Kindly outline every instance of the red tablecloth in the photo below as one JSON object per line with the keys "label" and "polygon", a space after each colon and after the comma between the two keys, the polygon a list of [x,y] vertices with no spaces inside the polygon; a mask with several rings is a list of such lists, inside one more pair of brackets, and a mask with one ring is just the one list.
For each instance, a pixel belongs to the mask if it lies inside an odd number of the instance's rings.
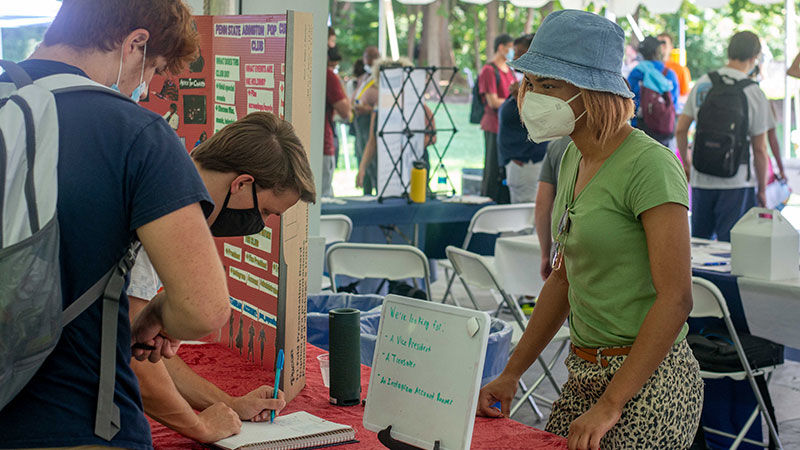
{"label": "red tablecloth", "polygon": [[[275,382],[273,374],[245,361],[225,347],[217,344],[183,345],[179,352],[182,359],[199,374],[229,393],[235,395],[243,395],[263,384],[271,385]],[[345,445],[341,449],[378,449],[383,448],[377,439],[377,434],[364,428],[362,422],[364,406],[336,407],[328,402],[328,390],[323,385],[316,357],[324,351],[308,344],[307,351],[307,385],[282,413],[289,413],[302,410],[326,419],[351,426],[356,429],[356,438],[360,443]],[[566,439],[507,419],[476,418],[471,448],[480,449],[500,448],[507,449],[567,449]],[[204,449],[203,445],[182,436],[151,420],[151,427],[155,449]],[[370,369],[362,365],[362,398],[366,398]]]}

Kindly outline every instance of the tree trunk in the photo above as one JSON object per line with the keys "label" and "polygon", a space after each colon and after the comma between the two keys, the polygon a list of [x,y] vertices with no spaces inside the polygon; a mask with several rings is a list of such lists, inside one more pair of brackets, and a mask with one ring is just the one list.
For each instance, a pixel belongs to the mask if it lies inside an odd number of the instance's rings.
{"label": "tree trunk", "polygon": [[416,37],[417,29],[417,23],[419,18],[420,12],[420,6],[415,5],[407,7],[409,8],[409,27],[407,37],[407,55],[408,59],[414,61],[414,49],[417,41]]}
{"label": "tree trunk", "polygon": [[494,40],[497,36],[498,32],[498,4],[497,0],[493,0],[488,4],[486,5],[487,11],[486,32],[486,36],[485,40],[486,44],[486,57],[487,61],[492,59],[494,55]]}
{"label": "tree trunk", "polygon": [[540,23],[551,13],[553,12],[555,7],[555,1],[551,1],[546,4],[546,5],[539,9],[541,15],[541,19]]}
{"label": "tree trunk", "polygon": [[499,18],[500,29],[500,33],[502,34],[507,32],[508,12],[506,1],[501,4],[501,10],[502,14]]}
{"label": "tree trunk", "polygon": [[480,51],[480,24],[478,14],[478,6],[474,5],[470,7],[473,17],[474,26],[473,43],[473,47],[474,65],[476,73],[480,71],[482,67],[482,63]]}
{"label": "tree trunk", "polygon": [[440,48],[439,51],[440,59],[437,65],[439,67],[455,67],[455,59],[452,42],[451,34],[449,28],[451,7],[454,0],[441,0],[441,6],[437,15],[439,19]]}
{"label": "tree trunk", "polygon": [[421,50],[418,65],[438,65],[440,59],[440,32],[438,10],[441,5],[441,0],[438,0],[433,3],[424,6],[423,13],[423,23],[421,35]]}
{"label": "tree trunk", "polygon": [[533,27],[534,16],[535,12],[534,8],[528,8],[527,10],[527,14],[526,21],[524,27],[524,33],[529,35],[532,31]]}

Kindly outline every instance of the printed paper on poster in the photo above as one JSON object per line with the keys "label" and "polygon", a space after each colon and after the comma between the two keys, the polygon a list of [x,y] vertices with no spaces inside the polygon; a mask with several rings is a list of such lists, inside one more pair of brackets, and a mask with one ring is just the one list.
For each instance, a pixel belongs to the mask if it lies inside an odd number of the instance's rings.
{"label": "printed paper on poster", "polygon": [[285,21],[274,23],[266,23],[266,37],[270,38],[275,37],[286,37],[287,25]]}
{"label": "printed paper on poster", "polygon": [[274,95],[272,90],[247,88],[247,113],[249,114],[253,112],[273,112]]}
{"label": "printed paper on poster", "polygon": [[252,253],[245,251],[245,262],[250,265],[254,267],[259,268],[268,273],[270,269],[270,265],[268,261]]}
{"label": "printed paper on poster", "polygon": [[250,48],[250,52],[253,54],[263,54],[265,51],[265,40],[263,39],[252,39],[251,41]]}
{"label": "printed paper on poster", "polygon": [[235,106],[215,104],[215,108],[214,131],[216,133],[225,126],[236,121],[237,119],[236,109]]}
{"label": "printed paper on poster", "polygon": [[245,24],[227,23],[218,23],[214,25],[214,36],[217,37],[240,38],[264,37],[266,33],[266,24],[262,23],[249,23]]}
{"label": "printed paper on poster", "polygon": [[238,262],[242,262],[242,250],[240,247],[232,245],[226,242],[224,245],[224,255],[228,258]]}
{"label": "printed paper on poster", "polygon": [[240,58],[236,56],[215,55],[215,80],[240,81]]}
{"label": "printed paper on poster", "polygon": [[249,87],[274,89],[274,64],[245,64],[245,86]]}
{"label": "printed paper on poster", "polygon": [[231,104],[229,105],[235,104],[235,82],[225,81],[215,81],[215,99],[217,103]]}

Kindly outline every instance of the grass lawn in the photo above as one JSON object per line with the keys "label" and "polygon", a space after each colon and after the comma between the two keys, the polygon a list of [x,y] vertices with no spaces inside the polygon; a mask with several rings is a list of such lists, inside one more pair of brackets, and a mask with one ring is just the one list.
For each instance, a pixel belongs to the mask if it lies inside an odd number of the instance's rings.
{"label": "grass lawn", "polygon": [[[456,132],[442,131],[437,134],[437,142],[436,146],[439,152],[443,152],[448,141],[452,135],[452,141],[447,149],[443,160],[446,169],[457,192],[461,193],[461,168],[483,168],[484,140],[483,132],[478,125],[469,123],[469,111],[470,105],[466,103],[449,103],[447,108],[453,121],[453,127],[443,106],[435,113],[435,121],[438,129],[455,128]],[[347,135],[346,143],[340,143],[340,152],[337,167],[334,174],[333,189],[336,196],[350,196],[361,195],[362,191],[355,186],[355,182],[358,166],[353,149],[355,137]],[[429,150],[431,157],[431,164],[435,165],[438,160],[435,156],[432,146]],[[432,110],[436,105],[432,103],[428,105]],[[345,161],[344,155],[349,155],[349,161]]]}

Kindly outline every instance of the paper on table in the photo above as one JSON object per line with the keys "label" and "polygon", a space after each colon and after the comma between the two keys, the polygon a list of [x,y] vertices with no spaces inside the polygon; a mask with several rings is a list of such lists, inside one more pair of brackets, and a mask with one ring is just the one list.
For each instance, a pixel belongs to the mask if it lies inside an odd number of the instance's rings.
{"label": "paper on table", "polygon": [[337,432],[353,431],[353,434],[342,440],[354,439],[354,432],[352,427],[331,422],[304,411],[301,411],[275,418],[274,423],[264,422],[257,423],[253,422],[243,422],[240,434],[214,442],[217,446],[228,449],[235,449],[254,445],[294,439]]}
{"label": "paper on table", "polygon": [[491,202],[492,198],[474,195],[463,195],[461,196],[455,196],[448,198],[442,199],[442,202],[451,203],[478,204],[481,204]]}

